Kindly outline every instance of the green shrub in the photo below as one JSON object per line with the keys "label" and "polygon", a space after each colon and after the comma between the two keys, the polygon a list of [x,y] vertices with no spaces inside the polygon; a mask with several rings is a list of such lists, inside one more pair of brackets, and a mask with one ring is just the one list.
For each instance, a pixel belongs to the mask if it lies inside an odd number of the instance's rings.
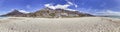
{"label": "green shrub", "polygon": [[53,17],[55,16],[55,13],[50,13],[49,15]]}

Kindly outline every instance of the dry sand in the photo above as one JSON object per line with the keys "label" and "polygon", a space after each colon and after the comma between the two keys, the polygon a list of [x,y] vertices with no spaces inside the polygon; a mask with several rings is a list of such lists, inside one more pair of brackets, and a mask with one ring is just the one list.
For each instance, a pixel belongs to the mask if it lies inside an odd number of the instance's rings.
{"label": "dry sand", "polygon": [[111,18],[101,17],[88,17],[74,18],[31,18],[17,17],[7,17],[9,18],[0,19],[0,32],[120,32],[120,19]]}

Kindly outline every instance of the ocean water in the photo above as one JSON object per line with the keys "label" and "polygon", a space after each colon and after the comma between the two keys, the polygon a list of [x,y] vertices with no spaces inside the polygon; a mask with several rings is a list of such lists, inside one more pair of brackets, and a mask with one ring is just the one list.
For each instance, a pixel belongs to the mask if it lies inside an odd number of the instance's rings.
{"label": "ocean water", "polygon": [[109,18],[119,18],[120,20],[120,16],[112,16]]}
{"label": "ocean water", "polygon": [[1,20],[3,17],[0,17]]}
{"label": "ocean water", "polygon": [[0,17],[0,19],[6,18],[4,17]]}

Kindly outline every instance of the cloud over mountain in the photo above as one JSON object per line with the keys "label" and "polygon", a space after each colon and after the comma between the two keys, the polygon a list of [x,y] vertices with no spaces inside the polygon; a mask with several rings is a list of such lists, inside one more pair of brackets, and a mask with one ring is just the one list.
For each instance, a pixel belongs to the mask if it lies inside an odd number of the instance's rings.
{"label": "cloud over mountain", "polygon": [[45,4],[45,8],[46,7],[53,9],[69,9],[67,8],[71,5],[67,4],[63,5],[58,4],[55,6],[54,6],[51,4]]}
{"label": "cloud over mountain", "polygon": [[19,10],[20,12],[25,13],[30,13],[30,12],[23,10]]}
{"label": "cloud over mountain", "polygon": [[67,0],[65,1],[68,3],[63,5],[59,4],[55,5],[51,4],[46,4],[43,6],[53,9],[64,9],[74,11],[76,10],[72,9],[71,9],[67,7],[74,6],[77,8],[78,6],[75,4]]}
{"label": "cloud over mountain", "polygon": [[[16,9],[20,12],[25,13],[31,13],[25,10]],[[17,10],[15,9],[11,9],[11,11]]]}

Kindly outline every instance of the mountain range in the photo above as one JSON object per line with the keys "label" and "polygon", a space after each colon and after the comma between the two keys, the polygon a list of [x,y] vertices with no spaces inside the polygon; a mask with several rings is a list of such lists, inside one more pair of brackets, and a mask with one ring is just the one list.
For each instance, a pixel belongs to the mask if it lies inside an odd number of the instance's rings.
{"label": "mountain range", "polygon": [[39,10],[35,12],[29,13],[23,13],[16,9],[15,9],[11,12],[8,13],[4,15],[0,15],[2,16],[6,16],[17,17],[53,17],[57,18],[62,17],[81,17],[92,16],[94,16],[90,14],[77,11],[73,11],[62,9],[53,9],[49,8],[46,8]]}

